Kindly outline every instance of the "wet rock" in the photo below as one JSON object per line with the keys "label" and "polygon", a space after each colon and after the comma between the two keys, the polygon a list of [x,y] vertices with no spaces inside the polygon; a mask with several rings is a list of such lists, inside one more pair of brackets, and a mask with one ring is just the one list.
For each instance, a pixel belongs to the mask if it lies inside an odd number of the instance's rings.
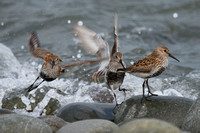
{"label": "wet rock", "polygon": [[68,122],[73,122],[81,120],[90,119],[101,119],[114,120],[114,113],[113,115],[112,111],[115,105],[114,104],[106,103],[74,103],[67,105],[62,108],[57,112],[57,116],[63,119]]}
{"label": "wet rock", "polygon": [[52,133],[51,129],[46,123],[39,119],[32,117],[23,115],[13,114],[8,114],[6,115],[0,115],[0,131],[4,133]]}
{"label": "wet rock", "polygon": [[200,119],[200,95],[191,107],[188,112],[183,122],[182,129],[182,130],[187,131],[189,131],[193,133],[200,133],[200,125],[199,127]]}
{"label": "wet rock", "polygon": [[57,133],[111,133],[113,131],[118,129],[118,126],[112,122],[107,120],[94,119],[92,120],[84,120],[72,123],[65,126],[59,130],[58,131]]}
{"label": "wet rock", "polygon": [[50,99],[48,103],[45,107],[45,109],[44,107],[45,113],[43,110],[42,114],[46,113],[44,114],[49,115],[53,114],[55,110],[56,110],[60,107],[60,103],[57,99],[51,98]]}
{"label": "wet rock", "polygon": [[114,133],[182,133],[180,129],[179,129],[173,125],[164,121],[155,119],[139,119],[135,120],[132,120],[128,122],[125,123],[118,128],[120,129],[115,130]]}
{"label": "wet rock", "polygon": [[[28,93],[25,89],[12,91],[13,92],[7,92],[4,96],[2,100],[2,108],[13,110],[16,109],[25,109],[29,112],[32,112],[45,97],[47,92],[51,90],[51,89],[55,89],[56,90],[55,88],[43,86],[44,87],[39,88],[33,93]],[[51,98],[50,98],[46,106],[45,105],[43,110],[42,110],[40,115],[46,114],[44,115],[49,115],[53,114],[55,110],[56,110],[60,107],[60,103],[57,99]],[[59,91],[58,93],[60,93]]]}
{"label": "wet rock", "polygon": [[42,120],[50,126],[53,132],[53,133],[57,133],[55,132],[64,126],[70,123],[66,122],[62,119],[56,116],[52,115],[47,115],[49,116],[45,116],[37,117]]}
{"label": "wet rock", "polygon": [[[10,49],[11,48],[9,48],[1,43],[0,44],[0,63],[1,61],[0,66],[0,78],[8,77],[9,74],[12,73],[14,74],[20,66],[20,64]],[[14,64],[16,65],[13,65]]]}
{"label": "wet rock", "polygon": [[142,97],[143,96],[135,96],[131,98],[122,103],[117,111],[116,115],[115,116],[115,120],[113,120],[117,123],[119,123],[123,121],[126,121],[137,118],[154,118],[163,120],[171,123],[181,128],[183,120],[187,113],[193,102],[193,100],[181,97],[164,96],[160,96],[152,97],[149,99],[152,101],[141,101]]}
{"label": "wet rock", "polygon": [[9,114],[11,114],[16,113],[12,111],[7,109],[0,109],[0,115]]}
{"label": "wet rock", "polygon": [[5,94],[2,100],[2,108],[13,110],[16,108],[18,109],[22,109],[26,108],[26,106],[24,102],[23,104],[21,97],[20,97],[21,95],[19,91],[19,93],[16,91],[12,92],[8,92],[7,94]]}
{"label": "wet rock", "polygon": [[107,90],[101,90],[103,91],[96,90],[96,92],[99,92],[94,95],[91,95],[92,99],[96,102],[101,103],[113,103],[113,99],[114,100],[112,93],[111,95],[110,92]]}

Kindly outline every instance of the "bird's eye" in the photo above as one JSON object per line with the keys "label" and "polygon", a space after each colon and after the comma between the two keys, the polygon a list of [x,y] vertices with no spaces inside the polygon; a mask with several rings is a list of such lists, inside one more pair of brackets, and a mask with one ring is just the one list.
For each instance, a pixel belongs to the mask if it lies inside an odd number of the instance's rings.
{"label": "bird's eye", "polygon": [[167,50],[164,50],[164,52],[167,52]]}

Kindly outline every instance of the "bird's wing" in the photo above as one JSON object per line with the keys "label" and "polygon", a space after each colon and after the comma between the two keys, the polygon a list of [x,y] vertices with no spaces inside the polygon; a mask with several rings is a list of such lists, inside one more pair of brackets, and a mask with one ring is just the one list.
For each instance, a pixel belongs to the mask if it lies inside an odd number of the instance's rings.
{"label": "bird's wing", "polygon": [[81,42],[81,46],[88,52],[91,54],[95,54],[101,58],[108,58],[108,60],[105,60],[100,63],[100,67],[99,67],[98,71],[104,71],[104,70],[109,63],[110,57],[110,52],[109,45],[101,36],[97,34],[93,31],[83,26],[81,26],[75,25],[74,28],[77,34],[77,36]]}
{"label": "bird's wing", "polygon": [[47,54],[51,54],[54,55],[52,53],[45,49],[41,48],[40,47],[40,43],[36,33],[33,32],[33,34],[32,32],[29,38],[29,49],[31,54],[35,57],[39,58],[43,58],[44,60],[44,58]]}
{"label": "bird's wing", "polygon": [[109,58],[98,58],[96,59],[88,60],[84,61],[76,62],[64,65],[60,66],[63,68],[66,68],[75,66],[84,65],[88,65],[98,63],[104,60],[107,60]]}
{"label": "bird's wing", "polygon": [[119,46],[118,35],[117,27],[118,17],[116,13],[115,12],[114,19],[114,25],[113,29],[114,41],[114,45],[113,45],[111,54],[113,55],[115,52],[118,52],[118,44]]}
{"label": "bird's wing", "polygon": [[99,35],[93,31],[83,26],[81,26],[75,25],[74,28],[75,32],[76,30],[77,36],[81,42],[82,43],[80,43],[83,48],[88,52],[91,54],[95,54],[99,56],[100,57],[109,57],[110,55],[109,46],[107,42]]}
{"label": "bird's wing", "polygon": [[143,58],[137,61],[132,65],[125,69],[127,73],[128,72],[134,72],[132,73],[136,72],[145,73],[150,73],[153,69],[154,68],[156,67],[154,66],[159,66],[160,60],[159,60],[156,58],[149,58],[151,55],[148,56]]}

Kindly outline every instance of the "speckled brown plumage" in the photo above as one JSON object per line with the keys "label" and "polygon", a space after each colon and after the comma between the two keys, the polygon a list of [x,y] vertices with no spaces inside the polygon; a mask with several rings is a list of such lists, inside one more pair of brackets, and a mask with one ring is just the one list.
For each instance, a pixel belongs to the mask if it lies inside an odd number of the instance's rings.
{"label": "speckled brown plumage", "polygon": [[144,79],[143,86],[143,98],[144,96],[144,87],[146,83],[148,90],[148,95],[150,94],[156,96],[155,94],[151,93],[150,89],[148,85],[148,79],[159,75],[165,70],[168,65],[168,61],[167,56],[169,56],[173,58],[178,61],[180,61],[170,54],[168,48],[159,46],[158,47],[157,46],[151,54],[137,61],[132,65],[124,69],[118,69],[118,71],[124,71],[132,74],[136,76]]}

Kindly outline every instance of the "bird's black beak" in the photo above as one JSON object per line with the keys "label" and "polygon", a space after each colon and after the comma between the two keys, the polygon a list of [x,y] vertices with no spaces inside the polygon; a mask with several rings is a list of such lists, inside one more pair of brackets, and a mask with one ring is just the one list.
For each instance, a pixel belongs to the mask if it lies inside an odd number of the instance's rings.
{"label": "bird's black beak", "polygon": [[119,60],[119,61],[123,68],[125,68],[123,63],[122,60]]}
{"label": "bird's black beak", "polygon": [[179,60],[169,53],[169,56],[179,62],[181,62]]}
{"label": "bird's black beak", "polygon": [[55,64],[55,61],[52,61],[51,66],[52,64],[52,70]]}

